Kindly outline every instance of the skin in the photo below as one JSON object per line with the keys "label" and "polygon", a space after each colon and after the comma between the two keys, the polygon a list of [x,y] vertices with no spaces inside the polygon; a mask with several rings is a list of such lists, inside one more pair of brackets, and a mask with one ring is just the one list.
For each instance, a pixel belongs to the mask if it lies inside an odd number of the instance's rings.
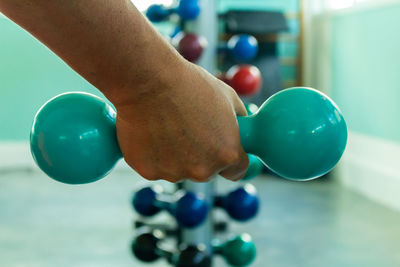
{"label": "skin", "polygon": [[199,182],[205,182],[215,175],[220,174],[228,179],[237,180],[244,176],[248,166],[248,158],[241,145],[236,115],[247,115],[243,104],[232,88],[217,79],[203,69],[183,59],[157,32],[129,0],[70,0],[0,0],[0,11],[29,32],[53,51],[78,73],[97,88],[113,103],[117,110],[117,133],[120,146],[126,162],[142,176],[150,180],[164,179],[173,182],[177,182],[187,178]]}

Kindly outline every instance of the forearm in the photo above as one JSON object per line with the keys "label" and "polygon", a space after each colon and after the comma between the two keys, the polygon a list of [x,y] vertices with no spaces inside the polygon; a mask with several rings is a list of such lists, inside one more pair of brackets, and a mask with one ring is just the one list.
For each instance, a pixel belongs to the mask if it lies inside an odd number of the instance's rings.
{"label": "forearm", "polygon": [[132,93],[140,94],[147,89],[146,85],[163,71],[170,69],[171,65],[179,64],[181,60],[180,56],[172,49],[152,27],[129,0],[89,0],[81,1],[49,0],[0,0],[0,11],[28,31],[51,49],[76,71],[105,94],[112,101],[120,101],[118,96],[125,95],[127,89]]}

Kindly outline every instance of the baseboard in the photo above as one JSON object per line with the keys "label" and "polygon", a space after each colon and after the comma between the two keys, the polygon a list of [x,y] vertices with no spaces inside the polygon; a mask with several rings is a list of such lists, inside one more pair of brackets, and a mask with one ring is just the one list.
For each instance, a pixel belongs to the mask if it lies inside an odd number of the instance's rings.
{"label": "baseboard", "polygon": [[[21,141],[22,142],[0,142],[0,173],[18,171],[41,171],[36,165],[31,155],[29,143]],[[120,160],[113,171],[132,172],[133,170],[122,160]]]}
{"label": "baseboard", "polygon": [[338,169],[335,174],[344,185],[378,202],[395,209],[400,210],[400,166],[399,162],[400,156],[400,144],[398,143],[358,133],[352,132],[349,135],[348,145],[345,152]]}

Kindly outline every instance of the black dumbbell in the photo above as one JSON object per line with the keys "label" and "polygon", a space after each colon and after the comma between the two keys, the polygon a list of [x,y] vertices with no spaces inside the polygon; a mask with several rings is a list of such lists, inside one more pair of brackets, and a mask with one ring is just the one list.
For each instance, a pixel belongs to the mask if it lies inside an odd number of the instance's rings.
{"label": "black dumbbell", "polygon": [[211,267],[211,256],[206,250],[204,245],[181,245],[179,251],[173,252],[161,247],[161,244],[165,237],[162,231],[142,228],[132,243],[131,248],[132,252],[138,260],[149,263],[157,260],[161,258],[165,258],[170,263],[178,267]]}

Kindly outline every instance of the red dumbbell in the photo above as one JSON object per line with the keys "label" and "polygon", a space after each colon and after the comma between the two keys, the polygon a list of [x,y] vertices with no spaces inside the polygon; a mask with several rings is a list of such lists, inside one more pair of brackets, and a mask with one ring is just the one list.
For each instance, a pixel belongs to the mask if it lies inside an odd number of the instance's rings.
{"label": "red dumbbell", "polygon": [[172,43],[173,45],[182,56],[189,61],[194,63],[195,62],[200,58],[203,52],[207,45],[207,41],[204,37],[191,33],[179,33],[172,39]]}
{"label": "red dumbbell", "polygon": [[262,83],[261,73],[257,67],[250,65],[235,65],[228,70],[227,73],[218,76],[219,80],[220,79],[229,85],[241,96],[248,96],[256,94],[260,90]]}

